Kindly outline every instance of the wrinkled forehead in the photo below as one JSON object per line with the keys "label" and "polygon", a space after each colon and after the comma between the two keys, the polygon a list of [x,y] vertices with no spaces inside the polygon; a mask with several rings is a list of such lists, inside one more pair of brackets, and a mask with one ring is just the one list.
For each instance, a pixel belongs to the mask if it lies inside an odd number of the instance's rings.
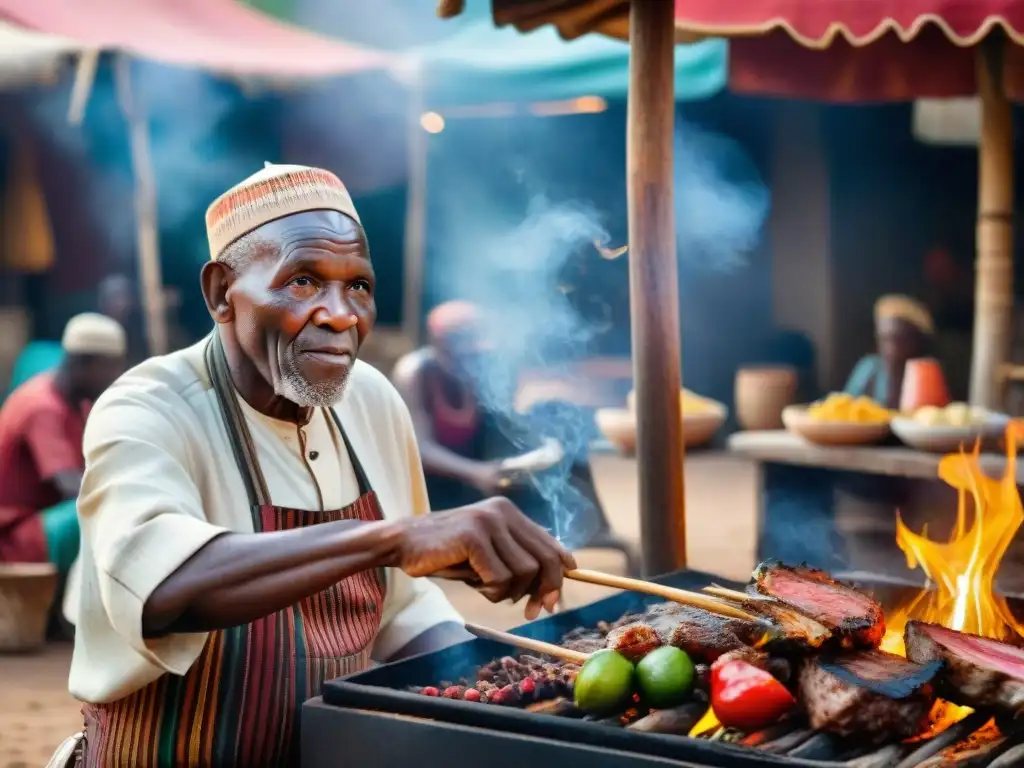
{"label": "wrinkled forehead", "polygon": [[318,251],[324,254],[334,252],[340,255],[350,256],[354,255],[369,259],[369,250],[364,231],[359,223],[345,214],[331,210],[319,210],[294,214],[266,223],[250,233],[254,241],[266,248],[262,256],[271,256],[277,259],[288,258],[301,252]]}

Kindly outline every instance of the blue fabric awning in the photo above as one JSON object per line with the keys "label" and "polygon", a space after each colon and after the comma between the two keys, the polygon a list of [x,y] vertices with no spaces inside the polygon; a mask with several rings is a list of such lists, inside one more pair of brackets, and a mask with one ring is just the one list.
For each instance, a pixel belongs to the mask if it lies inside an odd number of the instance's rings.
{"label": "blue fabric awning", "polygon": [[[565,40],[549,25],[526,36],[511,27],[495,28],[488,15],[487,19],[467,20],[462,29],[444,40],[418,48],[411,52],[420,57],[428,107],[474,106],[502,102],[530,102],[562,100],[591,95],[607,98],[624,98],[628,90],[629,44],[592,34],[572,41]],[[699,100],[716,94],[726,86],[728,78],[727,43],[721,40],[709,40],[677,48],[675,54],[676,69],[675,88],[677,100]]]}

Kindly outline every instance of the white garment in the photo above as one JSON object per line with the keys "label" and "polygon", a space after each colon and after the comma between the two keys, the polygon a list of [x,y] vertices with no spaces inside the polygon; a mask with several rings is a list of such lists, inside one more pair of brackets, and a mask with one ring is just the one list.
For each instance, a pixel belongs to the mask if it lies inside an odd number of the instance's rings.
{"label": "white garment", "polygon": [[[183,675],[197,659],[207,639],[207,634],[178,634],[151,640],[142,637],[142,607],[155,588],[196,551],[221,532],[253,532],[247,495],[203,360],[204,343],[147,361],[125,374],[97,401],[90,414],[84,436],[85,471],[78,503],[83,545],[69,584],[77,627],[68,689],[79,700],[100,704],[123,698],[167,673]],[[336,412],[388,520],[429,513],[424,476],[409,412],[387,378],[372,367],[357,361]],[[241,400],[273,505],[308,510],[322,507],[328,510],[344,507],[358,498],[358,484],[347,453],[321,411],[305,427],[264,417]],[[374,658],[386,658],[434,624],[462,620],[437,586],[425,579],[412,579],[399,570],[389,569],[381,629],[374,645]],[[303,462],[300,439],[307,457],[317,451],[317,459]]]}

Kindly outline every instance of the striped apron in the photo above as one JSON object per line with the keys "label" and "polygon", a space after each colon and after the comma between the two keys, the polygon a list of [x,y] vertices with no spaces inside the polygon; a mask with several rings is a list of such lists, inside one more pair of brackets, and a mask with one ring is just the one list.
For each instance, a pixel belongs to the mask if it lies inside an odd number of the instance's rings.
{"label": "striped apron", "polygon": [[[167,674],[148,686],[115,703],[84,706],[85,731],[74,765],[88,768],[254,768],[298,765],[300,709],[305,700],[321,695],[322,682],[369,668],[372,645],[380,627],[385,585],[383,569],[373,569],[350,576],[338,584],[285,609],[244,626],[213,632],[196,662],[184,676]],[[206,351],[206,362],[228,429],[250,501],[255,531],[281,531],[343,520],[379,521],[382,517],[378,501],[333,409],[330,414],[347,451],[358,481],[360,498],[344,509],[329,511],[294,510],[272,506],[246,421],[234,393],[219,336],[215,333]]]}

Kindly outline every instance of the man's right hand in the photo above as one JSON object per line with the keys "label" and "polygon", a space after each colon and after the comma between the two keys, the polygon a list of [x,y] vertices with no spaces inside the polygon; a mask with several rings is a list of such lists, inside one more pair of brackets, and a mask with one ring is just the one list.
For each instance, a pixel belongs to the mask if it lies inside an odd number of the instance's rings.
{"label": "man's right hand", "polygon": [[401,522],[394,565],[414,577],[435,576],[457,578],[470,584],[493,602],[508,600],[515,602],[529,595],[525,616],[532,620],[538,616],[542,607],[550,612],[554,609],[561,591],[564,571],[577,568],[574,558],[549,534],[529,519],[510,501],[502,497],[493,497],[478,503]]}

